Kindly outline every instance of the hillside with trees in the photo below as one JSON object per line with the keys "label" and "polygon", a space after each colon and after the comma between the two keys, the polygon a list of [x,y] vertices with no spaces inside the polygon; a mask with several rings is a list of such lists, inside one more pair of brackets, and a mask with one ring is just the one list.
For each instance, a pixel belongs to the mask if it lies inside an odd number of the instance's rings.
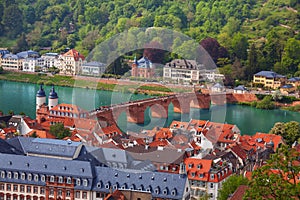
{"label": "hillside with trees", "polygon": [[[163,1],[159,0],[150,0],[146,1],[136,0],[118,0],[114,1],[102,0],[16,0],[0,0],[0,47],[8,47],[12,52],[16,52],[28,49],[43,51],[61,52],[66,48],[75,48],[86,56],[98,44],[125,30],[131,30],[137,27],[163,27],[180,32],[189,36],[202,45],[210,54],[222,73],[226,75],[226,82],[232,83],[236,80],[251,80],[252,74],[262,70],[272,70],[290,76],[300,76],[300,37],[299,33],[300,27],[299,15],[300,3],[296,0],[212,0],[208,1],[184,0]],[[165,52],[166,56],[162,59],[164,63],[176,55]],[[189,44],[178,43],[185,49]],[[153,42],[160,43],[158,38]],[[147,55],[152,55],[148,50]],[[135,53],[144,53],[140,51]]]}

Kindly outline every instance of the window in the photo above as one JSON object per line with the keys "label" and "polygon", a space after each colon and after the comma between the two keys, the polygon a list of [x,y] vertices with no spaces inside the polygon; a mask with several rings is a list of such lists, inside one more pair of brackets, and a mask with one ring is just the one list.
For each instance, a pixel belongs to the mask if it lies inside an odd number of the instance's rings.
{"label": "window", "polygon": [[35,176],[34,174],[34,181],[38,182],[39,178],[40,177],[36,174]]}
{"label": "window", "polygon": [[0,186],[0,190],[2,190],[2,192],[5,188],[3,183],[1,183]]}
{"label": "window", "polygon": [[187,165],[189,166],[187,167],[192,168],[193,166],[193,164],[191,163]]}
{"label": "window", "polygon": [[81,184],[81,180],[78,178],[76,181],[76,185],[80,186]]}
{"label": "window", "polygon": [[6,185],[6,190],[9,191],[11,191],[11,185],[9,184]]}
{"label": "window", "polygon": [[210,188],[213,189],[214,188],[214,184],[212,183],[210,183]]}
{"label": "window", "polygon": [[75,194],[75,198],[80,198],[80,191],[76,191]]}
{"label": "window", "polygon": [[202,174],[201,172],[199,175],[199,178],[203,178],[204,176],[203,172]]}
{"label": "window", "polygon": [[22,173],[21,175],[21,179],[24,180],[25,180],[25,173]]}
{"label": "window", "polygon": [[67,180],[67,184],[71,184],[72,182],[72,181],[71,177],[68,177]]}
{"label": "window", "polygon": [[19,176],[18,172],[14,172],[14,179],[18,179],[18,174]]}
{"label": "window", "polygon": [[38,187],[34,186],[36,187],[33,187],[33,192],[34,194],[38,194]]}
{"label": "window", "polygon": [[41,175],[41,181],[44,182],[45,182],[45,175]]}
{"label": "window", "polygon": [[202,167],[201,163],[200,165],[199,163],[197,166],[198,169],[201,169]]}
{"label": "window", "polygon": [[195,177],[195,173],[193,171],[191,174],[192,177]]}
{"label": "window", "polygon": [[83,184],[85,187],[88,186],[88,180],[84,179],[83,182]]}
{"label": "window", "polygon": [[31,193],[31,186],[28,186],[26,187],[27,193]]}
{"label": "window", "polygon": [[212,179],[214,179],[214,174],[211,174],[210,177]]}
{"label": "window", "polygon": [[25,192],[25,187],[26,186],[22,185],[20,187],[20,192],[23,192],[21,193]]}
{"label": "window", "polygon": [[87,192],[83,192],[82,194],[82,198],[85,199],[87,199]]}
{"label": "window", "polygon": [[46,188],[42,187],[40,189],[40,194],[45,194],[45,189]]}
{"label": "window", "polygon": [[63,177],[59,176],[61,177],[58,177],[58,183],[63,183]]}
{"label": "window", "polygon": [[29,174],[28,173],[27,178],[30,182],[32,180],[32,176],[33,175]]}
{"label": "window", "polygon": [[1,171],[1,178],[5,178],[5,172],[3,171]]}
{"label": "window", "polygon": [[50,176],[50,182],[54,182],[54,176]]}
{"label": "window", "polygon": [[52,188],[50,188],[49,192],[50,193],[48,194],[53,196],[54,194],[54,189]]}
{"label": "window", "polygon": [[164,195],[167,195],[168,194],[168,190],[166,189],[164,189],[163,192]]}
{"label": "window", "polygon": [[13,191],[16,192],[18,191],[18,185],[13,185]]}
{"label": "window", "polygon": [[58,196],[62,196],[62,190],[60,188],[58,191]]}
{"label": "window", "polygon": [[11,172],[8,172],[7,175],[8,178],[11,178]]}
{"label": "window", "polygon": [[67,190],[66,192],[66,196],[69,197],[71,196],[70,191],[71,190]]}
{"label": "window", "polygon": [[173,195],[171,196],[176,196],[177,192],[176,189],[173,189],[171,193]]}

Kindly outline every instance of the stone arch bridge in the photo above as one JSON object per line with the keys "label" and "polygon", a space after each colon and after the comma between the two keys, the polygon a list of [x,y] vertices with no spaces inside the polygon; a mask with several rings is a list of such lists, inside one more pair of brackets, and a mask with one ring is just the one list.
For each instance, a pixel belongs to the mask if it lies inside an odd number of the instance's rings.
{"label": "stone arch bridge", "polygon": [[169,96],[157,97],[147,99],[132,101],[126,103],[116,104],[108,106],[102,106],[96,109],[89,112],[89,118],[97,118],[100,123],[105,126],[117,124],[117,121],[121,113],[125,112],[127,116],[127,121],[134,123],[144,123],[144,115],[145,111],[149,106],[152,117],[163,118],[168,118],[168,113],[169,105],[172,103],[174,107],[174,112],[185,114],[190,112],[190,108],[197,108],[208,109],[211,104],[222,105],[229,103],[235,103],[240,101],[241,98],[244,101],[253,101],[253,94],[241,94],[225,93],[205,94],[194,92],[196,93],[186,93],[170,95]]}

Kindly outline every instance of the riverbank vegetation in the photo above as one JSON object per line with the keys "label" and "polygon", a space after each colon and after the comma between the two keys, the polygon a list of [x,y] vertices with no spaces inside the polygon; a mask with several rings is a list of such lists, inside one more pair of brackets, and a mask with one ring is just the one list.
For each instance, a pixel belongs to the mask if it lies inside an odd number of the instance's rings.
{"label": "riverbank vegetation", "polygon": [[[126,41],[112,42],[117,49],[117,53],[124,52],[128,45],[133,44],[137,41],[146,43],[144,49],[129,52],[129,57],[146,55],[149,59],[156,63],[165,63],[174,58],[181,57],[176,52],[186,55],[184,51],[190,51],[191,44],[183,41],[179,38],[170,45],[173,53],[159,50],[165,41],[162,35],[153,38],[149,41],[146,32],[137,32],[137,28],[146,27],[163,27],[183,33],[192,38],[206,50],[225,76],[225,85],[234,85],[237,80],[250,80],[253,74],[262,70],[271,70],[289,76],[299,76],[300,72],[298,67],[300,62],[299,10],[300,6],[299,2],[295,0],[257,1],[248,0],[208,1],[199,1],[195,0],[185,1],[180,0],[170,1],[159,1],[155,0],[145,1],[130,0],[118,1],[87,1],[53,0],[49,1],[35,0],[18,1],[14,0],[0,0],[0,47],[8,47],[13,53],[30,49],[44,53],[49,51],[61,53],[67,48],[75,48],[81,53],[86,56],[99,44],[128,29]],[[118,58],[110,66],[107,73],[118,73],[123,74],[126,72],[122,60]],[[110,58],[112,52],[108,52]]]}
{"label": "riverbank vegetation", "polygon": [[193,90],[180,87],[168,88],[164,86],[158,85],[152,83],[148,84],[133,82],[130,84],[122,84],[110,83],[108,78],[107,81],[101,82],[96,80],[76,79],[71,76],[54,75],[42,74],[33,74],[17,72],[5,71],[0,75],[0,80],[6,80],[10,81],[23,82],[37,84],[52,85],[70,87],[78,87],[82,88],[102,90],[123,92],[126,93],[134,93],[149,94],[155,96],[160,96],[168,94],[185,92]]}

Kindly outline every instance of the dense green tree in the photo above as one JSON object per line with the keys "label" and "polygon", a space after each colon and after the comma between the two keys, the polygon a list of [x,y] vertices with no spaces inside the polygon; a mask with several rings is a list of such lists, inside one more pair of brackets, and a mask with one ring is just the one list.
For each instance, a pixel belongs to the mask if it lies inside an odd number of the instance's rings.
{"label": "dense green tree", "polygon": [[20,34],[23,28],[23,19],[21,10],[19,9],[17,4],[12,4],[5,8],[4,11],[2,22],[4,26],[5,32],[6,30],[6,35],[11,38],[15,38],[18,34]]}
{"label": "dense green tree", "polygon": [[300,199],[300,184],[297,183],[298,176],[300,172],[300,166],[295,162],[299,157],[299,152],[286,146],[283,146],[275,153],[267,163],[253,172],[251,181],[249,183],[249,188],[246,192],[245,199],[256,199],[260,200],[265,199]]}
{"label": "dense green tree", "polygon": [[234,193],[235,190],[241,185],[247,185],[248,183],[248,179],[240,175],[232,175],[223,183],[221,188],[218,192],[218,200],[227,200],[230,195],[230,194]]}
{"label": "dense green tree", "polygon": [[244,35],[239,32],[235,34],[234,35],[232,39],[232,54],[238,58],[244,60],[248,59],[247,58],[247,54],[248,44],[247,38]]}
{"label": "dense green tree", "polygon": [[264,47],[264,55],[267,59],[268,64],[272,66],[277,62],[280,62],[281,60],[281,56],[283,48],[283,45],[279,35],[275,30],[271,30],[267,35],[266,40],[267,38],[267,41]]}
{"label": "dense green tree", "polygon": [[25,22],[29,24],[34,24],[34,23],[36,20],[35,10],[33,6],[30,5],[26,7],[23,10],[23,14]]}
{"label": "dense green tree", "polygon": [[300,63],[300,41],[295,39],[296,38],[289,38],[284,48],[283,52],[282,63],[282,67],[287,70],[286,71],[294,73],[298,70],[298,67]]}
{"label": "dense green tree", "polygon": [[18,52],[28,50],[29,46],[27,42],[25,33],[22,33],[18,40],[17,39],[16,45],[13,49],[13,52],[17,53]]}
{"label": "dense green tree", "polygon": [[275,105],[273,101],[272,102],[272,97],[270,96],[265,96],[261,101],[257,102],[256,108],[263,109],[274,109],[275,107]]}
{"label": "dense green tree", "polygon": [[258,66],[258,54],[256,49],[255,44],[251,44],[248,55],[248,60],[246,72],[247,76],[247,79],[250,81],[253,77],[253,75],[259,71]]}
{"label": "dense green tree", "polygon": [[284,139],[286,143],[290,146],[296,141],[300,142],[300,126],[299,122],[293,121],[285,123],[281,122],[279,122],[275,123],[273,128],[270,131],[270,133],[278,135],[281,135]]}
{"label": "dense green tree", "polygon": [[50,126],[50,133],[56,137],[58,139],[62,139],[66,137],[71,136],[70,130],[69,129],[64,127],[63,123],[57,123],[55,124]]}

